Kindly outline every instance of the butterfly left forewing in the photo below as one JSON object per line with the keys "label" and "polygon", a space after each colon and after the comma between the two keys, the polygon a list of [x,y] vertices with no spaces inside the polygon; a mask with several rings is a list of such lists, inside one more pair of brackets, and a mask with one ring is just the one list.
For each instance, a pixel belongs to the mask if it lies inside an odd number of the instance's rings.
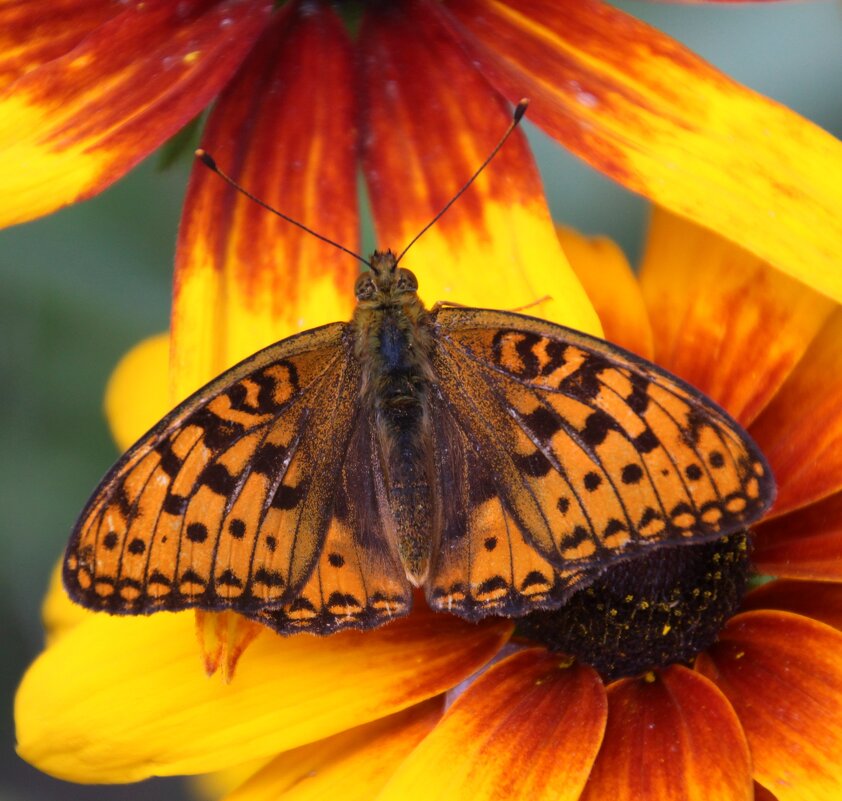
{"label": "butterfly left forewing", "polygon": [[[775,490],[769,469],[756,447],[738,425],[713,403],[661,369],[607,343],[549,323],[511,313],[445,308],[435,314],[438,345],[434,362],[443,399],[471,442],[475,442],[500,488],[502,521],[508,514],[528,544],[559,572],[569,587],[580,586],[613,562],[649,548],[671,543],[698,542],[723,536],[754,521],[770,504]],[[534,604],[520,593],[512,603],[525,612]],[[529,548],[519,548],[515,557],[527,559]],[[433,593],[447,584],[434,577]],[[551,593],[550,603],[567,591]]]}

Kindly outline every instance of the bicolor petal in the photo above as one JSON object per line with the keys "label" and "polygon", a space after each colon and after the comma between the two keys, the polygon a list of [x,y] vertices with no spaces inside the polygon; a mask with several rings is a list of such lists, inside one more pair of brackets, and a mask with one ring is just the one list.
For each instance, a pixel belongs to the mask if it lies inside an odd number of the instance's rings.
{"label": "bicolor petal", "polygon": [[774,269],[750,253],[706,229],[660,209],[654,209],[640,279],[654,333],[657,361],[716,400],[744,425],[749,425],[779,390],[835,308],[833,301]]}
{"label": "bicolor petal", "polygon": [[505,659],[489,668],[454,702],[441,722],[410,755],[378,797],[378,801],[447,801],[504,799],[510,801],[577,801],[601,742],[605,724],[606,706],[604,691],[594,670],[538,649],[528,649]]}
{"label": "bicolor petal", "polygon": [[603,744],[581,801],[602,801],[608,799],[619,801],[706,801],[710,799],[727,799],[731,801],[752,801],[751,760],[740,722],[725,697],[711,682],[686,668],[676,665],[641,678],[623,679],[608,686],[608,723]]}
{"label": "bicolor petal", "polygon": [[[364,16],[358,42],[361,58],[360,88],[366,113],[362,142],[362,157],[379,243],[400,252],[446,205],[491,152],[510,118],[504,100],[489,88],[441,21],[438,4],[418,0],[399,4],[381,4]],[[542,192],[540,179],[523,135],[516,131],[468,191],[413,245],[403,264],[418,273],[421,295],[428,301],[449,301],[479,307],[511,309],[531,305],[548,294],[551,298],[528,312],[599,335],[600,323],[561,250]]]}
{"label": "bicolor petal", "polygon": [[842,180],[842,142],[786,108],[739,85],[668,36],[599,0],[447,0],[444,6],[470,57],[491,83],[512,100],[525,94],[533,100],[532,119],[577,155],[635,192],[740,244],[755,255],[830,297],[842,301],[842,274],[837,266],[842,247]]}
{"label": "bicolor petal", "polygon": [[839,770],[839,757],[842,747],[842,633],[820,622],[783,611],[751,611],[734,617],[727,623],[716,645],[697,658],[697,668],[716,683],[736,710],[751,748],[755,779],[773,792],[780,801],[831,801],[842,795],[842,775]]}
{"label": "bicolor petal", "polygon": [[[355,162],[356,146],[351,47],[345,29],[334,12],[321,3],[290,4],[278,14],[216,106],[208,122],[201,144],[222,168],[262,200],[315,231],[351,249],[357,249],[358,233]],[[172,323],[174,393],[179,399],[251,352],[299,330],[349,317],[353,302],[353,283],[359,267],[353,259],[243,197],[200,163],[196,165],[189,187],[178,244]]]}
{"label": "bicolor petal", "polygon": [[196,0],[175,4],[166,0],[111,5],[110,12],[97,2],[86,12],[79,7],[89,3],[65,1],[57,19],[70,19],[66,32],[52,38],[51,27],[22,12],[7,30],[15,40],[26,31],[34,40],[21,50],[15,48],[5,59],[6,84],[0,96],[0,179],[6,204],[0,223],[5,225],[25,221],[95,194],[111,184],[199,113],[228,81],[267,23],[273,3],[236,0]]}
{"label": "bicolor petal", "polygon": [[422,611],[370,633],[348,632],[325,638],[264,634],[251,645],[239,662],[236,679],[229,684],[206,677],[200,664],[192,613],[168,613],[129,619],[96,614],[69,631],[31,665],[18,690],[15,706],[19,755],[43,771],[68,780],[91,783],[136,781],[150,776],[206,772],[285,751],[400,710],[438,694],[477,670],[501,648],[512,627],[501,620],[476,626],[451,617]]}

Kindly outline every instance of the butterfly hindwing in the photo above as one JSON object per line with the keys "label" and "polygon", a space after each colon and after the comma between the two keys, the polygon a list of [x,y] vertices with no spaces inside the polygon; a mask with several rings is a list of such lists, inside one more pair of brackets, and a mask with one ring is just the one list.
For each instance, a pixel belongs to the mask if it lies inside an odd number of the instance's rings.
{"label": "butterfly hindwing", "polygon": [[[456,607],[460,614],[479,616],[499,607],[502,614],[522,614],[535,608],[558,605],[573,589],[584,585],[608,565],[652,546],[716,539],[745,526],[768,508],[774,493],[771,473],[760,453],[740,427],[716,405],[670,374],[612,345],[557,325],[511,313],[445,308],[434,313],[437,347],[433,359],[441,400],[480,458],[500,508],[496,513],[474,514],[461,533],[450,531],[460,547],[443,540],[428,595],[437,608]],[[466,559],[489,537],[487,519],[497,519],[497,540],[504,540],[512,550],[511,566],[473,586],[467,598],[457,603],[449,575],[467,574],[475,568]],[[556,582],[532,597],[514,582],[518,562],[534,561],[533,549],[556,571]],[[496,583],[500,600],[478,598],[478,587]],[[469,507],[475,511],[483,509],[474,498]],[[465,538],[472,543],[470,552],[461,542]]]}
{"label": "butterfly hindwing", "polygon": [[[90,608],[132,614],[197,607],[209,610],[232,609],[253,616],[270,609],[288,609],[317,574],[322,585],[325,605],[343,594],[342,584],[320,570],[320,560],[342,549],[348,532],[335,510],[345,457],[359,417],[360,367],[352,352],[345,324],[334,324],[285,340],[258,353],[228,371],[184,402],[127,452],[106,477],[80,517],[69,544],[64,567],[65,584],[72,597]],[[290,618],[277,624],[278,630],[331,630],[354,624],[354,616],[334,605],[336,617],[320,613],[309,622]],[[390,597],[404,576],[383,560],[375,569],[391,571],[381,583],[372,565],[371,584],[382,583]]]}

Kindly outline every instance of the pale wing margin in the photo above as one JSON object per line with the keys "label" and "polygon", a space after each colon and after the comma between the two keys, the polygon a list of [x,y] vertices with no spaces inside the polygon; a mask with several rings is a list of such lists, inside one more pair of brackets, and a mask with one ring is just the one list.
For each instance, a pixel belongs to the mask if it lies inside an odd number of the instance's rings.
{"label": "pale wing margin", "polygon": [[[441,308],[434,314],[441,370],[451,375],[443,381],[453,395],[458,389],[466,397],[451,401],[460,420],[483,445],[513,496],[505,499],[520,528],[544,557],[561,568],[599,571],[607,564],[653,545],[718,538],[747,525],[767,510],[774,497],[774,484],[768,464],[746,433],[721,408],[675,376],[618,347],[567,328],[514,313],[467,309]],[[659,441],[658,431],[671,441]]]}

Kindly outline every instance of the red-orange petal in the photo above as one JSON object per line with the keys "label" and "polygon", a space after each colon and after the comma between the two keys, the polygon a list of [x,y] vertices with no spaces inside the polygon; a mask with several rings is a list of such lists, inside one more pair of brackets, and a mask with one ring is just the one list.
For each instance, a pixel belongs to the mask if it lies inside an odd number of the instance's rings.
{"label": "red-orange petal", "polygon": [[754,527],[755,543],[752,558],[761,573],[788,578],[814,579],[820,581],[842,581],[842,492],[838,492],[825,499],[787,514],[771,518]]}
{"label": "red-orange petal", "polygon": [[651,801],[707,801],[714,799],[745,801],[752,799],[751,763],[748,747],[737,716],[720,691],[703,677],[681,666],[674,666],[640,678],[619,680],[608,687],[608,723],[603,744],[581,801]]}
{"label": "red-orange petal", "polygon": [[84,40],[92,31],[118,14],[122,9],[111,0],[52,0],[48,14],[44,14],[44,7],[33,3],[11,0],[0,5],[0,87],[4,88],[27,72],[66,54]]}
{"label": "red-orange petal", "polygon": [[[409,0],[400,3],[380,4],[366,13],[359,34],[361,100],[364,110],[362,159],[380,246],[400,251],[435,217],[489,155],[511,119],[509,107],[476,70],[440,18],[440,5],[423,0]],[[403,263],[418,274],[421,294],[428,302],[451,301],[478,307],[512,309],[532,304],[548,295],[551,299],[533,306],[526,312],[599,335],[600,323],[561,249],[543,195],[540,179],[524,137],[519,131],[513,134],[483,173],[453,205],[412,247]]]}
{"label": "red-orange petal", "polygon": [[224,801],[275,801],[281,797],[285,801],[311,801],[334,798],[344,801],[372,801],[400,764],[437,723],[442,713],[442,696],[416,705],[402,712],[281,754],[230,794],[226,795]]}
{"label": "red-orange petal", "polygon": [[[21,222],[90,196],[108,186],[200,112],[229,79],[267,23],[273,5],[269,2],[227,2],[148,0],[142,3],[112,4],[111,14],[81,13],[76,5],[65,2],[62,11],[71,17],[67,33],[57,35],[62,44],[29,45],[19,56],[25,63],[14,63],[16,48],[5,64],[21,74],[0,93],[0,196],[6,199],[0,218],[0,225]],[[24,17],[8,36],[50,37],[56,33],[49,24],[40,28],[30,17]]]}
{"label": "red-orange petal", "polygon": [[768,458],[780,490],[771,514],[779,515],[814,502],[842,490],[842,345],[842,309],[837,308],[780,391],[749,430]]}
{"label": "red-orange petal", "polygon": [[782,801],[832,801],[842,796],[842,774],[838,757],[842,751],[842,633],[826,625],[795,614],[779,611],[751,611],[732,618],[721,633],[719,642],[697,659],[697,668],[717,684],[736,710],[750,745],[756,780],[768,788]]}
{"label": "red-orange petal", "polygon": [[741,609],[748,611],[759,609],[778,609],[818,620],[836,629],[842,629],[842,585],[829,582],[807,581],[798,581],[794,579],[778,579],[753,590],[742,600]]}
{"label": "red-orange petal", "polygon": [[776,394],[836,306],[832,301],[774,269],[750,253],[706,229],[660,209],[654,209],[640,279],[653,328],[657,363],[671,370],[716,400],[744,425],[751,423]]}
{"label": "red-orange petal", "polygon": [[440,723],[403,763],[377,801],[527,801],[577,801],[600,744],[605,724],[606,702],[602,685],[594,670],[535,648],[506,658],[486,671],[456,700]]}
{"label": "red-orange petal", "polygon": [[650,360],[654,357],[652,329],[638,280],[622,250],[612,241],[606,237],[587,237],[572,229],[558,225],[556,229],[565,254],[591,301],[601,321],[605,338]]}
{"label": "red-orange petal", "polygon": [[[341,20],[322,2],[289,3],[277,16],[220,99],[207,124],[202,144],[218,165],[255,195],[295,220],[355,251],[358,247],[355,107],[351,45]],[[353,282],[360,268],[355,259],[281,219],[236,192],[200,163],[191,178],[178,245],[173,316],[173,377],[178,383],[176,394],[183,395],[261,347],[303,329],[349,317],[353,301]]]}
{"label": "red-orange petal", "polygon": [[532,119],[576,154],[634,191],[735,241],[791,275],[838,300],[842,300],[842,271],[837,267],[842,246],[842,180],[842,143],[786,108],[742,87],[664,34],[599,0],[446,0],[454,28],[479,70],[511,100],[525,94],[533,100]]}
{"label": "red-orange petal", "polygon": [[817,620],[842,630],[842,583],[817,582],[782,579],[770,582],[750,592],[744,599],[741,606],[743,610],[752,610],[773,609],[791,612]]}

